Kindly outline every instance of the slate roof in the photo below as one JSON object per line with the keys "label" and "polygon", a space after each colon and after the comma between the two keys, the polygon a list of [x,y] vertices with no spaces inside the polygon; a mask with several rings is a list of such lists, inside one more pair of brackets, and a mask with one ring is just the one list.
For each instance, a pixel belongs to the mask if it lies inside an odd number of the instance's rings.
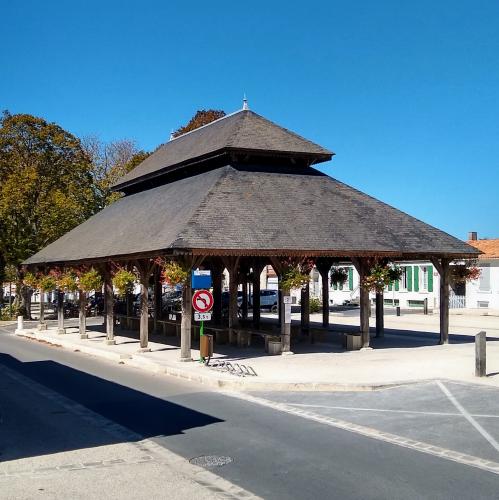
{"label": "slate roof", "polygon": [[499,259],[499,239],[482,239],[478,240],[469,240],[467,243],[472,246],[484,253],[478,257],[480,259]]}
{"label": "slate roof", "polygon": [[186,163],[197,159],[206,158],[225,151],[248,151],[297,156],[309,156],[315,163],[329,160],[334,153],[288,130],[249,110],[241,110],[176,138],[164,144],[145,160],[130,172],[115,183],[113,189],[118,190],[144,180],[166,172]]}
{"label": "slate roof", "polygon": [[263,252],[277,255],[292,251],[313,255],[319,252],[330,255],[344,255],[391,254],[403,256],[420,255],[477,256],[478,250],[453,237],[361,192],[311,168],[304,174],[241,170],[228,165],[211,171],[124,197],[94,216],[27,260],[25,264],[70,262],[175,250],[206,250],[210,253],[217,253],[254,255]]}

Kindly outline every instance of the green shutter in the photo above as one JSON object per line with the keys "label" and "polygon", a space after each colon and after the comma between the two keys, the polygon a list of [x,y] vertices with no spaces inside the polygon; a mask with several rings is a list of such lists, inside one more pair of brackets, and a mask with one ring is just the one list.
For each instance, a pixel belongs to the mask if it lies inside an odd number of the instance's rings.
{"label": "green shutter", "polygon": [[406,268],[407,272],[407,291],[412,291],[412,268],[411,266],[407,266]]}
{"label": "green shutter", "polygon": [[353,268],[349,268],[348,271],[348,276],[349,290],[352,291],[353,291]]}
{"label": "green shutter", "polygon": [[399,291],[399,280],[398,280],[394,282],[395,286],[395,291]]}
{"label": "green shutter", "polygon": [[340,283],[339,286],[339,290],[343,290],[343,283]]}
{"label": "green shutter", "polygon": [[333,289],[336,290],[337,290],[338,286],[337,287],[337,283],[333,283]]}
{"label": "green shutter", "polygon": [[388,291],[392,291],[393,286],[391,282],[388,286]]}
{"label": "green shutter", "polygon": [[433,292],[433,266],[429,265],[431,266],[427,266],[428,280],[428,292]]}
{"label": "green shutter", "polygon": [[414,291],[417,292],[419,291],[419,266],[414,266]]}

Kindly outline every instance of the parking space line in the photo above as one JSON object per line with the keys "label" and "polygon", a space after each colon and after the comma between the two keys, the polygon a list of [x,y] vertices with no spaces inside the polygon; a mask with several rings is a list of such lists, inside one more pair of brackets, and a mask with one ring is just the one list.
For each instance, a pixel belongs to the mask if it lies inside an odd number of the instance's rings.
{"label": "parking space line", "polygon": [[479,424],[467,410],[463,407],[445,386],[441,381],[436,381],[437,385],[439,386],[442,391],[459,411],[475,428],[489,443],[489,444],[499,452],[499,443]]}
{"label": "parking space line", "polygon": [[[412,410],[398,410],[388,409],[372,408],[350,407],[338,406],[320,405],[308,404],[290,403],[286,403],[291,406],[302,407],[314,408],[333,409],[346,410],[359,411],[382,412],[392,413],[411,414],[415,414],[435,416],[461,416],[461,413],[441,412],[428,412]],[[499,415],[477,414],[478,415],[472,414],[471,416],[475,417],[486,418],[499,418]]]}

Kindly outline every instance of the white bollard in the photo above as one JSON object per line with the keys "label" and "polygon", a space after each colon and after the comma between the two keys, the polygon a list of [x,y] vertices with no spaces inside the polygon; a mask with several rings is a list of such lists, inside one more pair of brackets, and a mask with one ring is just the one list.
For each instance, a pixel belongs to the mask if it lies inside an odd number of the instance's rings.
{"label": "white bollard", "polygon": [[23,316],[18,316],[17,319],[17,329],[19,330],[23,330],[24,328],[24,320]]}

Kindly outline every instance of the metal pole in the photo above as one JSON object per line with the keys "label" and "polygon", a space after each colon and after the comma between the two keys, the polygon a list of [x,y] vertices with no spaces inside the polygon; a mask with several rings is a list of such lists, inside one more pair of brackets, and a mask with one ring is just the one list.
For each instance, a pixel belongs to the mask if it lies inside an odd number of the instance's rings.
{"label": "metal pole", "polygon": [[486,332],[481,330],[475,337],[475,376],[480,377],[486,376]]}

